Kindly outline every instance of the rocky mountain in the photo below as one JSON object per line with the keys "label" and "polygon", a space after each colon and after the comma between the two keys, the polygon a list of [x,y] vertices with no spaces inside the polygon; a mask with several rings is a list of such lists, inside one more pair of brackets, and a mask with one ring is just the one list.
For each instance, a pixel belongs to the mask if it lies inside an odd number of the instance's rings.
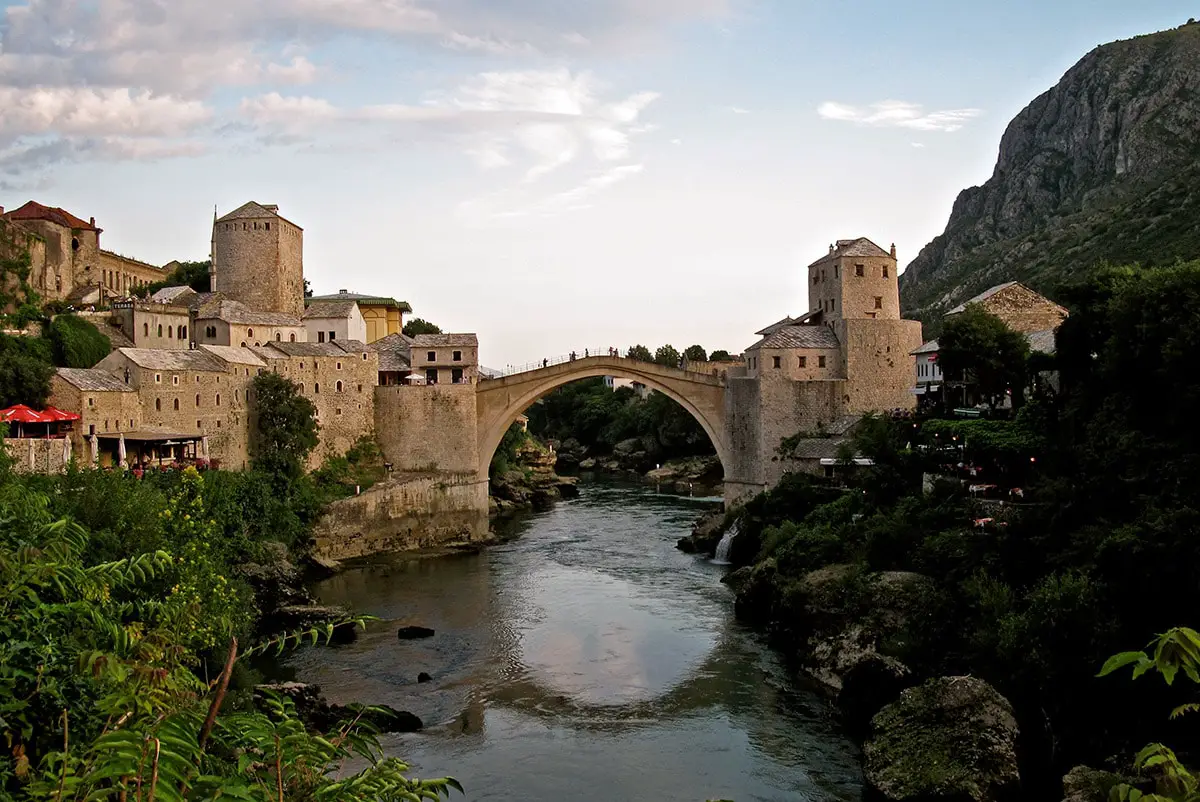
{"label": "rocky mountain", "polygon": [[1016,279],[1045,293],[1102,263],[1157,265],[1200,256],[1200,23],[1190,20],[1179,28],[1102,45],[1085,56],[1051,89],[1038,97],[1014,118],[1003,135],[993,175],[984,185],[963,190],[955,201],[946,230],[927,245],[900,276],[901,302],[907,316],[921,317],[935,331],[942,312],[996,283]]}

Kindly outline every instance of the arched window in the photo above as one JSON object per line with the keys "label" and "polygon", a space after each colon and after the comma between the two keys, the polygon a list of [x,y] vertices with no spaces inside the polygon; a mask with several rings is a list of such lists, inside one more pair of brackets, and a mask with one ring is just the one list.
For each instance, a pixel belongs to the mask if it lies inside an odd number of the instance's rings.
{"label": "arched window", "polygon": [[282,337],[280,332],[276,332],[275,336],[275,340],[277,341],[281,341]]}
{"label": "arched window", "polygon": [[157,335],[160,339],[163,335],[163,327],[160,323],[157,328]]}
{"label": "arched window", "polygon": [[166,330],[167,338],[169,339],[173,338],[173,327],[171,326],[167,326]]}
{"label": "arched window", "polygon": [[161,398],[156,398],[155,403],[155,407],[156,411],[161,411]]}
{"label": "arched window", "polygon": [[319,394],[319,383],[314,383],[314,392],[315,394]]}
{"label": "arched window", "polygon": [[292,342],[296,342],[296,334],[291,332],[290,337],[290,341]]}
{"label": "arched window", "polygon": [[241,347],[243,347],[243,348],[247,347],[247,343],[244,341],[241,342]]}
{"label": "arched window", "polygon": [[249,338],[253,338],[253,329],[248,327],[247,332],[247,337]]}
{"label": "arched window", "polygon": [[336,384],[335,388],[336,392],[341,393],[343,390],[343,385],[341,381],[337,381]]}
{"label": "arched window", "polygon": [[179,326],[179,339],[187,339],[187,326]]}
{"label": "arched window", "polygon": [[218,392],[215,397],[216,406],[220,406],[221,404],[221,396]]}
{"label": "arched window", "polygon": [[173,403],[173,407],[175,411],[178,411],[180,408],[179,400],[180,399],[176,398]]}
{"label": "arched window", "polygon": [[149,335],[149,327],[148,322],[144,322],[143,326],[144,332],[144,336],[148,337]]}

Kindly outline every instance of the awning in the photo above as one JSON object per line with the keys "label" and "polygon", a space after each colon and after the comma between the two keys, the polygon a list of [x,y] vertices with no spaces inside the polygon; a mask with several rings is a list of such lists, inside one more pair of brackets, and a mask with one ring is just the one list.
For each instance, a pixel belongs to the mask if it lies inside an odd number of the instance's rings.
{"label": "awning", "polygon": [[204,434],[191,434],[138,431],[116,432],[97,433],[96,437],[103,440],[119,440],[123,436],[126,441],[135,442],[155,442],[167,444],[181,442],[194,442],[203,440]]}
{"label": "awning", "polygon": [[[843,461],[832,458],[823,458],[818,462],[822,466],[835,466],[845,464]],[[853,464],[859,466],[873,466],[874,464],[873,460],[868,458],[854,458],[852,461]]]}

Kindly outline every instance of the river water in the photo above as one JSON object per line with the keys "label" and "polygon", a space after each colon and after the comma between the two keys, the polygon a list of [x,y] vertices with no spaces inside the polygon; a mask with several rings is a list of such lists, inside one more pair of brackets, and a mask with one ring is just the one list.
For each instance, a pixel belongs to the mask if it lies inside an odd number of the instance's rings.
{"label": "river water", "polygon": [[[705,506],[695,500],[659,495],[646,488],[588,483],[578,497],[516,522],[519,538],[476,555],[375,563],[341,573],[317,586],[320,600],[384,618],[349,646],[302,651],[289,661],[299,680],[319,683],[332,702],[382,703],[417,713],[427,725],[421,733],[383,736],[386,751],[411,763],[414,776],[456,776],[467,789],[466,800],[702,802],[707,799],[760,800],[851,800],[862,794],[857,750],[837,729],[825,698],[796,685],[760,636],[734,621],[731,592],[718,581],[726,569],[673,548]],[[434,638],[399,642],[395,628],[406,623],[435,628]],[[433,681],[418,684],[418,672],[429,672]]]}

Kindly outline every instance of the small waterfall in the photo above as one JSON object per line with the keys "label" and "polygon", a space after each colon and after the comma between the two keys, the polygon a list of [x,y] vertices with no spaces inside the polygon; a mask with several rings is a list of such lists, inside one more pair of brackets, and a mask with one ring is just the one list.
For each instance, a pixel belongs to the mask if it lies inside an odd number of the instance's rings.
{"label": "small waterfall", "polygon": [[724,534],[716,548],[713,560],[714,564],[726,565],[730,564],[729,556],[733,541],[739,533],[740,529],[740,521],[736,521]]}

